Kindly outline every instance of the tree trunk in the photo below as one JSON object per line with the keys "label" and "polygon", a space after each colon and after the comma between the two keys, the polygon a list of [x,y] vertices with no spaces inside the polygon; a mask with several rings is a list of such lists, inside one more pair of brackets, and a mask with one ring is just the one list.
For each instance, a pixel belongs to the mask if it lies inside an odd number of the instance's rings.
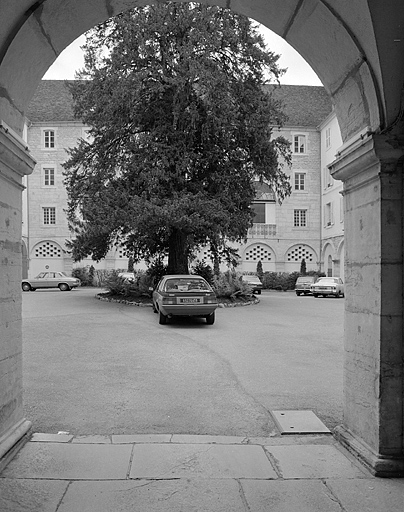
{"label": "tree trunk", "polygon": [[168,266],[167,273],[170,274],[189,274],[188,265],[188,257],[187,236],[182,232],[178,230],[173,230],[172,234],[170,235],[169,242]]}

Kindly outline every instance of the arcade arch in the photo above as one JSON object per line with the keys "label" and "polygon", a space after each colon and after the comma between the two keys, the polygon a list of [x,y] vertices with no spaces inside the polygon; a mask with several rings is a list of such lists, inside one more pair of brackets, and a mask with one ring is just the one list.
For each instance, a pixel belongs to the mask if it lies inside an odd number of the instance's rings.
{"label": "arcade arch", "polygon": [[[403,433],[404,418],[403,393],[403,353],[402,332],[403,210],[402,169],[398,162],[404,155],[403,101],[402,97],[404,74],[404,13],[401,0],[391,0],[387,3],[368,0],[351,2],[320,0],[216,0],[218,5],[229,7],[260,22],[281,36],[299,51],[316,72],[333,100],[345,144],[330,167],[333,177],[344,181],[346,252],[346,284],[345,333],[344,423],[338,431],[340,440],[367,463],[376,474],[391,475],[404,474]],[[21,360],[21,292],[18,284],[21,276],[21,197],[23,176],[33,171],[34,163],[21,137],[25,109],[44,73],[60,52],[87,29],[126,9],[149,2],[132,0],[94,1],[65,0],[62,6],[59,0],[3,0],[0,7],[0,170],[0,245],[2,270],[0,279],[15,283],[14,287],[0,285],[2,306],[0,321],[2,340],[0,347],[0,378],[9,374],[7,389],[0,390],[0,458],[19,443],[30,428],[29,420],[23,418]]]}

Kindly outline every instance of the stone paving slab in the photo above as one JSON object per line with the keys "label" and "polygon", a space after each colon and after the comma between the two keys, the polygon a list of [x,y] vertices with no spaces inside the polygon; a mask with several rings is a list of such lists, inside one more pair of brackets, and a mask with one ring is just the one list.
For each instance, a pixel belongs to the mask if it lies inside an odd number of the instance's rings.
{"label": "stone paving slab", "polygon": [[34,433],[29,441],[34,442],[47,442],[64,443],[68,443],[72,441],[74,437],[73,435],[67,434],[54,434],[38,433]]}
{"label": "stone paving slab", "polygon": [[338,499],[342,506],[344,511],[351,512],[404,512],[404,479],[379,479],[375,478],[370,480],[365,480],[361,479],[355,480],[327,480],[327,485]]}
{"label": "stone paving slab", "polygon": [[65,480],[74,479],[78,480],[107,479],[125,479],[128,474],[132,445],[80,444],[48,443],[40,443],[36,442],[27,444],[2,472],[1,477],[18,478],[41,478],[59,480]]}
{"label": "stone paving slab", "polygon": [[253,480],[242,480],[241,484],[248,507],[248,512],[343,512],[338,503],[321,480],[279,480],[275,481]]}
{"label": "stone paving slab", "polygon": [[149,481],[145,480],[101,482],[73,482],[70,486],[59,507],[56,512],[187,512],[246,512],[239,489],[239,484],[234,480],[209,480],[181,479],[179,480]]}
{"label": "stone paving slab", "polygon": [[172,434],[146,434],[124,435],[111,435],[112,443],[117,444],[122,444],[145,443],[167,443],[171,442]]}
{"label": "stone paving slab", "polygon": [[72,443],[74,444],[78,443],[89,444],[111,444],[112,442],[110,436],[94,435],[92,436],[76,436],[72,439]]}
{"label": "stone paving slab", "polygon": [[278,470],[284,479],[348,478],[366,478],[372,476],[365,469],[361,469],[356,465],[339,450],[335,446],[329,445],[316,445],[294,446],[291,445],[287,446],[267,446],[265,447]]}
{"label": "stone paving slab", "polygon": [[157,478],[161,479],[176,478],[248,478],[269,479],[278,478],[262,447],[256,446],[237,445],[193,444],[188,445],[182,444],[165,444],[155,445],[135,445],[133,449],[133,458],[129,478]]}
{"label": "stone paving slab", "polygon": [[248,438],[244,437],[236,436],[224,436],[202,435],[185,435],[173,434],[171,441],[173,443],[199,444],[248,444]]}
{"label": "stone paving slab", "polygon": [[0,478],[0,512],[55,512],[70,482],[64,481],[35,480]]}

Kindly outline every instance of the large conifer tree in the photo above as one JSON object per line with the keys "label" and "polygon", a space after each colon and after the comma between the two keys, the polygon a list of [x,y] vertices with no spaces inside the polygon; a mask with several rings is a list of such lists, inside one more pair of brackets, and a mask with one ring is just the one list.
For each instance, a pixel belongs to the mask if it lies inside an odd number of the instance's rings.
{"label": "large conifer tree", "polygon": [[75,115],[91,128],[88,138],[71,150],[65,166],[65,181],[68,192],[68,219],[75,233],[72,250],[75,261],[90,255],[96,260],[103,258],[114,243],[122,244],[135,260],[168,257],[169,273],[187,273],[190,255],[200,247],[208,245],[216,257],[230,254],[227,242],[242,241],[253,221],[253,213],[250,206],[254,198],[254,178],[268,182],[280,201],[291,191],[288,179],[281,165],[290,161],[289,144],[283,137],[273,137],[273,128],[282,124],[284,117],[280,106],[263,87],[266,76],[276,83],[282,72],[277,65],[278,57],[267,49],[255,26],[248,19],[221,8],[187,3],[159,4],[126,12],[93,29],[87,36],[85,47],[85,66],[70,85],[74,101]]}

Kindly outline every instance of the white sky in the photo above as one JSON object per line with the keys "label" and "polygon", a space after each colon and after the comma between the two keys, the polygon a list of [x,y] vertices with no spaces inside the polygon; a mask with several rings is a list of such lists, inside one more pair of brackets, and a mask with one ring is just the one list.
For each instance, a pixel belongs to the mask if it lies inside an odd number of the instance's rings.
{"label": "white sky", "polygon": [[[275,53],[281,55],[278,63],[281,68],[288,68],[288,70],[281,79],[281,83],[291,85],[322,85],[320,80],[312,69],[300,55],[284,40],[279,36],[265,27],[262,26],[261,30],[267,43],[268,48]],[[48,70],[42,79],[74,79],[74,75],[76,70],[83,67],[84,63],[83,58],[83,53],[80,47],[85,43],[85,37],[82,35],[63,51],[54,63]]]}

